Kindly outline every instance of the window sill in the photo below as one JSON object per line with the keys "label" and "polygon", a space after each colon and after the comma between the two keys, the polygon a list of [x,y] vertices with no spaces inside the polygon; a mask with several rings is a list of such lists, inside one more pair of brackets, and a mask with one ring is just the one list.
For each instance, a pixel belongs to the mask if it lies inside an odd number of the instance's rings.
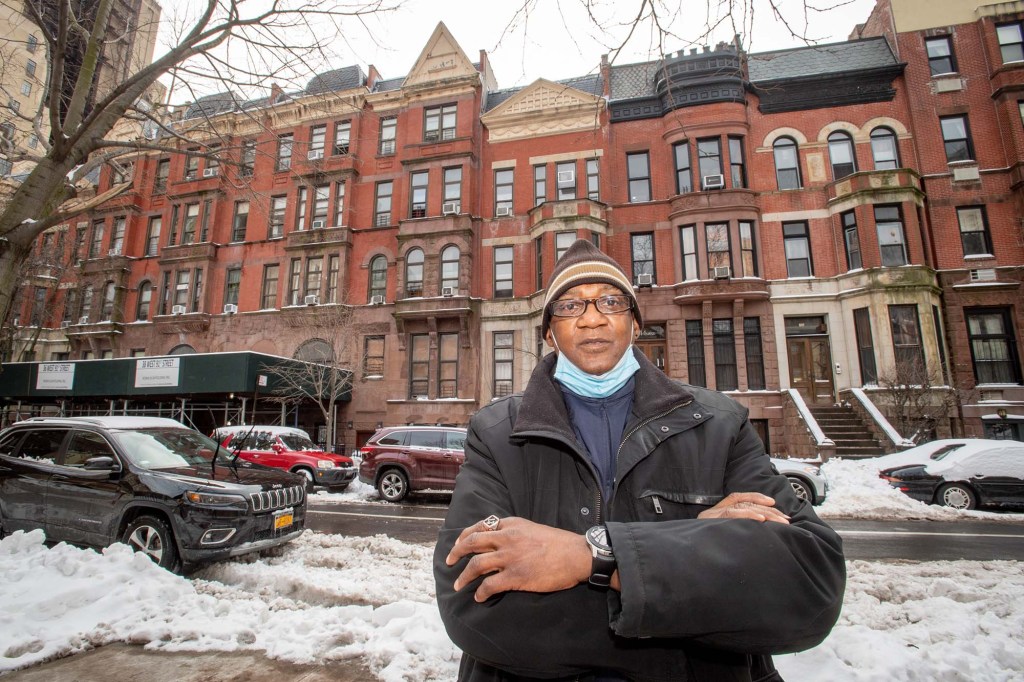
{"label": "window sill", "polygon": [[980,260],[993,259],[996,257],[992,254],[973,254],[971,255],[965,255],[964,258],[965,261],[972,260]]}

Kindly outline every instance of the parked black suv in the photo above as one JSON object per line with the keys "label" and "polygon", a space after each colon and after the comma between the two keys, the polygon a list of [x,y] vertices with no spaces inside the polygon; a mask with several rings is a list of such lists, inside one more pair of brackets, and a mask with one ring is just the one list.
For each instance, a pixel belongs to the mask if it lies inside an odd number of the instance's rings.
{"label": "parked black suv", "polygon": [[303,531],[305,511],[304,481],[297,476],[233,458],[209,438],[169,418],[125,417],[32,418],[0,431],[0,534],[42,528],[49,540],[101,548],[119,540],[150,556],[160,566],[172,570],[271,548],[296,538]]}

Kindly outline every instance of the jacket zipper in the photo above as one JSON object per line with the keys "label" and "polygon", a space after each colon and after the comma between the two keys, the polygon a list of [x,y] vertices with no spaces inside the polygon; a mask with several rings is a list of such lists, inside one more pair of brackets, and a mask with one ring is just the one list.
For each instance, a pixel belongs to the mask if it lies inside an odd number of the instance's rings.
{"label": "jacket zipper", "polygon": [[[687,406],[693,402],[692,398],[684,402],[676,405],[660,413],[649,417],[643,420],[631,429],[623,438],[616,452],[616,463],[624,445],[633,434],[651,422],[666,416],[676,410]],[[595,525],[600,525],[602,522],[602,495],[599,483],[596,498],[596,520]],[[659,501],[654,497],[654,504],[657,513],[662,513]],[[618,476],[616,476],[615,486],[617,487],[618,483]]]}

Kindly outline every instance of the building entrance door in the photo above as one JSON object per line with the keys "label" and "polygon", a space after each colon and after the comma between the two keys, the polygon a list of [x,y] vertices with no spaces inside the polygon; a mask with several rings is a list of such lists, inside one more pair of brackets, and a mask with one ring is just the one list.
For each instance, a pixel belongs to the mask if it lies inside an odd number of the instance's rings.
{"label": "building entrance door", "polygon": [[665,364],[666,354],[666,341],[665,326],[662,324],[653,324],[647,326],[642,330],[637,343],[637,347],[641,350],[654,365],[663,371],[666,370]]}
{"label": "building entrance door", "polygon": [[819,405],[835,403],[835,395],[832,365],[827,327],[823,316],[811,318],[786,318],[787,346],[791,386],[797,389],[806,402]]}

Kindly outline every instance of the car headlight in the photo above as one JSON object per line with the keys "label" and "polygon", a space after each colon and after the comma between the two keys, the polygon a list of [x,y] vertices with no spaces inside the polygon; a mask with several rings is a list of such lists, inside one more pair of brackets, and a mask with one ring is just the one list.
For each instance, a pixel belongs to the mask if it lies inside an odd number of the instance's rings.
{"label": "car headlight", "polygon": [[820,475],[820,469],[817,467],[809,466],[802,469],[806,472],[813,475],[818,476]]}
{"label": "car headlight", "polygon": [[318,460],[317,463],[318,468],[327,469],[331,469],[335,467],[334,461],[328,460]]}
{"label": "car headlight", "polygon": [[213,493],[198,491],[189,491],[185,493],[185,499],[192,504],[198,506],[225,509],[232,509],[247,510],[248,506],[244,497],[238,495]]}

